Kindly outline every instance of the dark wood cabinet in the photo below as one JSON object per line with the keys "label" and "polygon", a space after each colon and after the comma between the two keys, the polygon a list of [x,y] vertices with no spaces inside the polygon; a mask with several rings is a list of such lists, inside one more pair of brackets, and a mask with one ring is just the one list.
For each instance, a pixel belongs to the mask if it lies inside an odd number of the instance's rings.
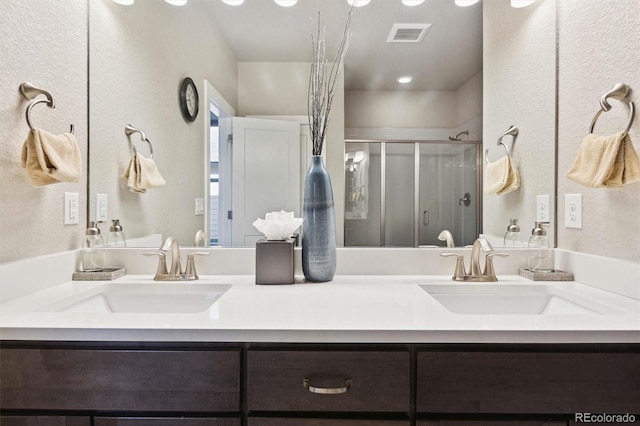
{"label": "dark wood cabinet", "polygon": [[94,420],[94,426],[241,426],[241,420],[232,418],[188,418],[182,417],[178,418],[140,417],[96,417]]}
{"label": "dark wood cabinet", "polygon": [[540,421],[518,420],[429,420],[427,421],[418,421],[415,426],[567,426],[567,421]]}
{"label": "dark wood cabinet", "polygon": [[0,424],[3,426],[91,426],[91,421],[90,417],[68,416],[0,416]]}
{"label": "dark wood cabinet", "polygon": [[1,354],[0,389],[0,405],[3,409],[24,410],[100,410],[188,412],[240,411],[240,350],[111,350],[55,349],[3,349]]}
{"label": "dark wood cabinet", "polygon": [[363,420],[317,419],[283,418],[249,418],[248,426],[410,426],[410,421],[394,420]]}
{"label": "dark wood cabinet", "polygon": [[249,350],[247,356],[247,390],[249,411],[324,411],[357,412],[395,412],[408,413],[410,409],[410,390],[411,376],[409,351],[343,351],[315,350],[311,351],[281,350]]}
{"label": "dark wood cabinet", "polygon": [[417,368],[417,411],[428,413],[500,413],[557,414],[570,415],[581,412],[626,413],[640,413],[640,353],[518,352],[477,352],[429,351],[418,353]]}

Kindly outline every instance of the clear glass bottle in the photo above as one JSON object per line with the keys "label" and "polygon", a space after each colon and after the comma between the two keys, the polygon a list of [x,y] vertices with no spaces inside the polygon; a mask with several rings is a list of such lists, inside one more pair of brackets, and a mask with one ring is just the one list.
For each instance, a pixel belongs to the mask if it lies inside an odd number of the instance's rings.
{"label": "clear glass bottle", "polygon": [[519,246],[520,234],[520,228],[517,223],[519,219],[510,219],[510,224],[507,228],[507,230],[505,233],[503,243],[505,247],[512,247]]}
{"label": "clear glass bottle", "polygon": [[82,270],[91,272],[94,271],[98,271],[104,269],[105,265],[105,258],[104,241],[99,229],[94,221],[89,222],[89,223],[83,243],[81,258]]}
{"label": "clear glass bottle", "polygon": [[550,222],[535,222],[535,226],[529,239],[528,246],[528,266],[529,270],[539,272],[551,272],[553,269],[553,264],[552,253],[546,232],[543,227],[543,225],[548,225]]}
{"label": "clear glass bottle", "polygon": [[126,240],[123,228],[120,224],[118,219],[114,219],[110,228],[110,232],[107,239],[107,247],[126,247]]}

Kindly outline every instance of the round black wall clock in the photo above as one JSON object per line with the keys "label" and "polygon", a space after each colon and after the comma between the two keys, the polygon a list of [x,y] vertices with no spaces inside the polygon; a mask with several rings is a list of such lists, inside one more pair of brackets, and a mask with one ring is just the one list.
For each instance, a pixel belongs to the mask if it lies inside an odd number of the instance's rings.
{"label": "round black wall clock", "polygon": [[180,109],[185,120],[192,122],[196,119],[199,109],[199,99],[197,90],[195,84],[191,78],[187,77],[181,83],[179,95],[179,101]]}

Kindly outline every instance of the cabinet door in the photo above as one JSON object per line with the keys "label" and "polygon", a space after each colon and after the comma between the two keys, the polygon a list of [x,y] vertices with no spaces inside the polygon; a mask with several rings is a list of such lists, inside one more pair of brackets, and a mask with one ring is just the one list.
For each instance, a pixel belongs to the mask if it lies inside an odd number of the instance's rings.
{"label": "cabinet door", "polygon": [[144,418],[124,417],[96,417],[94,420],[94,426],[241,426],[241,419],[225,418],[186,418],[182,417],[178,418],[152,418],[148,417]]}
{"label": "cabinet door", "polygon": [[392,420],[352,420],[330,419],[306,419],[284,418],[250,418],[247,426],[410,426],[410,421]]}
{"label": "cabinet door", "polygon": [[208,351],[179,351],[47,349],[2,349],[0,360],[0,406],[5,409],[103,410],[185,412],[239,411],[240,387],[240,350]]}
{"label": "cabinet door", "polygon": [[54,416],[0,416],[0,424],[3,426],[90,426],[91,422],[89,417],[76,417]]}
{"label": "cabinet door", "polygon": [[249,351],[247,357],[248,367],[248,406],[250,411],[331,411],[408,412],[410,408],[410,361],[409,352],[397,351],[268,351]]}
{"label": "cabinet door", "polygon": [[416,422],[416,426],[567,426],[567,422],[561,421],[538,421],[516,420],[511,421],[507,420],[506,421],[486,420],[426,420]]}
{"label": "cabinet door", "polygon": [[640,407],[640,353],[560,353],[456,352],[419,352],[418,356],[417,407],[418,412],[439,413],[528,413],[573,415],[580,412],[627,413],[639,412]]}

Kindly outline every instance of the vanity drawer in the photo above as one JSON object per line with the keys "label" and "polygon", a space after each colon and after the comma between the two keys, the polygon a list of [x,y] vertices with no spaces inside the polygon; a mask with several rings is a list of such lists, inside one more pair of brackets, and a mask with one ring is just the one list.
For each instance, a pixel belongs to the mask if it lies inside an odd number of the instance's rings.
{"label": "vanity drawer", "polygon": [[29,349],[4,349],[0,351],[0,406],[5,409],[107,410],[150,411],[239,411],[240,387],[240,350],[190,350],[180,351],[158,350],[149,351],[143,350]]}
{"label": "vanity drawer", "polygon": [[91,420],[89,417],[57,416],[0,416],[0,425],[5,426],[91,426]]}
{"label": "vanity drawer", "polygon": [[288,418],[249,418],[248,426],[410,426],[410,421],[394,420],[363,420],[351,419],[347,420],[337,419],[310,419]]}
{"label": "vanity drawer", "polygon": [[[278,351],[248,351],[248,406],[250,411],[315,411],[408,412],[410,408],[410,359],[409,352],[401,351]],[[338,389],[341,393],[331,394],[315,393],[329,388]],[[303,385],[306,378],[308,386]]]}
{"label": "vanity drawer", "polygon": [[94,426],[241,426],[241,420],[232,418],[148,418],[122,417],[96,417],[94,420]]}
{"label": "vanity drawer", "polygon": [[475,352],[453,352],[419,352],[417,376],[417,411],[431,413],[515,413],[570,414],[582,412],[640,412],[640,353],[587,353]]}

